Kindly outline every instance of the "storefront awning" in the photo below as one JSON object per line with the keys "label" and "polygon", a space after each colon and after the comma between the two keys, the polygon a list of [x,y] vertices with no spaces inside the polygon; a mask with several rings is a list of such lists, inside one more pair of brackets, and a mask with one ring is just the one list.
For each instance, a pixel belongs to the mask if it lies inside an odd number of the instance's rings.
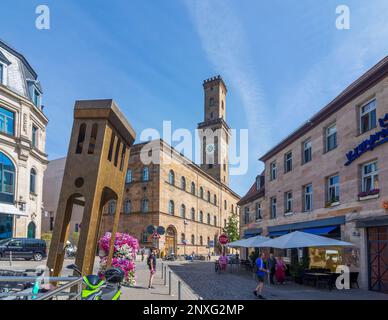
{"label": "storefront awning", "polygon": [[270,232],[269,235],[270,237],[281,236],[286,234],[290,232],[291,231],[287,231],[286,230],[282,231],[278,231]]}
{"label": "storefront awning", "polygon": [[339,227],[340,226],[328,226],[328,227],[310,228],[305,229],[301,230],[299,231],[301,231],[312,234],[321,235],[326,235],[330,233],[332,231]]}
{"label": "storefront awning", "polygon": [[27,216],[29,215],[25,212],[20,211],[18,208],[13,205],[10,204],[0,203],[0,214],[16,215],[23,216]]}

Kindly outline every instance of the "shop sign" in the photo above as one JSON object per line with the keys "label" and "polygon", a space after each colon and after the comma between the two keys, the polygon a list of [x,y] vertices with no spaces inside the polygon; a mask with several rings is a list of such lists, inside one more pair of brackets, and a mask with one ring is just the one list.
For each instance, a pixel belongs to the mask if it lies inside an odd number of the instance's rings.
{"label": "shop sign", "polygon": [[368,151],[372,151],[376,147],[385,143],[388,142],[388,112],[384,117],[378,120],[381,130],[373,134],[366,140],[361,143],[351,151],[346,154],[347,161],[344,166],[348,166],[363,154]]}

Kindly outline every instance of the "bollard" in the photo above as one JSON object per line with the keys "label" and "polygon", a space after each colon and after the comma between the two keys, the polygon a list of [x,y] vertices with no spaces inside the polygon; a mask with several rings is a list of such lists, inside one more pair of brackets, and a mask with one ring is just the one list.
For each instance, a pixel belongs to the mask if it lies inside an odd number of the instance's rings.
{"label": "bollard", "polygon": [[10,251],[9,261],[10,265],[11,267],[12,265],[12,251]]}
{"label": "bollard", "polygon": [[167,284],[167,266],[165,266],[164,269],[164,286],[168,285]]}
{"label": "bollard", "polygon": [[162,262],[161,267],[161,277],[163,280],[163,270],[164,266]]}
{"label": "bollard", "polygon": [[178,280],[178,300],[182,300],[181,295],[181,282],[182,281]]}
{"label": "bollard", "polygon": [[171,297],[172,293],[171,280],[172,280],[171,277],[171,271],[169,271],[169,294]]}

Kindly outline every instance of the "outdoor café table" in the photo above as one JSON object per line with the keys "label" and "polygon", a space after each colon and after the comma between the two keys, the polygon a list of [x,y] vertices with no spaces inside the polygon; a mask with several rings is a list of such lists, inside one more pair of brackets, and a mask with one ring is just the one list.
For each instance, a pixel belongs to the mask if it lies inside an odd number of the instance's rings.
{"label": "outdoor caf\u00e9 table", "polygon": [[305,275],[311,276],[315,278],[315,286],[317,286],[318,280],[323,278],[329,280],[331,276],[331,274],[327,273],[315,272],[317,273],[313,272],[304,273],[307,274]]}

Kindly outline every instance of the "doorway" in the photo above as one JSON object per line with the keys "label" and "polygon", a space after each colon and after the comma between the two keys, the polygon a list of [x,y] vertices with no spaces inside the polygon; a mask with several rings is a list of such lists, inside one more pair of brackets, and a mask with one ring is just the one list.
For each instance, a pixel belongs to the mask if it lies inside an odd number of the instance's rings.
{"label": "doorway", "polygon": [[378,227],[371,227],[367,229],[368,245],[368,261],[369,271],[368,269],[369,277],[369,289],[373,291],[377,291],[385,293],[388,293],[388,226],[382,226]]}
{"label": "doorway", "polygon": [[35,238],[36,236],[36,227],[35,223],[31,221],[28,225],[27,236],[29,238]]}
{"label": "doorway", "polygon": [[176,249],[176,233],[173,227],[171,227],[171,226],[167,228],[165,238],[165,250],[166,254],[169,254],[174,253],[175,255],[177,254]]}

